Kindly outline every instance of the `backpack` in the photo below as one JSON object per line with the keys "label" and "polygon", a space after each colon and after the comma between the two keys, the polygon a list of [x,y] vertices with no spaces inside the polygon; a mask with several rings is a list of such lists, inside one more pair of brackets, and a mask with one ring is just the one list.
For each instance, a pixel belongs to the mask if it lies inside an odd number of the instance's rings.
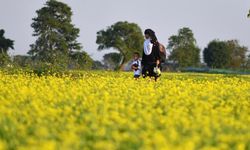
{"label": "backpack", "polygon": [[166,60],[166,49],[164,45],[160,43],[159,44],[160,58],[160,62],[165,62]]}

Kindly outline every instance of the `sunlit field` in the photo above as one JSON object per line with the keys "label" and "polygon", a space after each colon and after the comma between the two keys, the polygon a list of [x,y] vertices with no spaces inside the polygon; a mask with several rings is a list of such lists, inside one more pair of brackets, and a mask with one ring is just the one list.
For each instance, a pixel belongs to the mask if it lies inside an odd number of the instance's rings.
{"label": "sunlit field", "polygon": [[195,149],[226,149],[235,149],[239,150],[250,149],[250,76],[240,76],[201,74],[190,74],[164,73],[157,83],[148,79],[142,79],[135,81],[132,77],[134,73],[96,72],[86,72],[74,73],[74,75],[50,76],[43,76],[39,77],[33,74],[18,73],[16,74],[6,74],[0,71],[0,149],[59,149],[105,149],[109,150],[116,149],[139,149],[143,150],[150,149],[160,149],[179,150],[186,149],[190,150]]}

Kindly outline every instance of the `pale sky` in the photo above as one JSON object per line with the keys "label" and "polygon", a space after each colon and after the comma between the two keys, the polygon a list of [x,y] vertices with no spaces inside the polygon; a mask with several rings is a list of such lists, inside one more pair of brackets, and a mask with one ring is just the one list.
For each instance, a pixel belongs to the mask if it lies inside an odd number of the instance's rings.
{"label": "pale sky", "polygon": [[[177,34],[178,29],[185,27],[190,27],[193,31],[199,47],[203,50],[210,41],[214,39],[227,40],[234,39],[238,39],[240,44],[250,48],[250,19],[247,19],[247,14],[250,7],[250,0],[60,0],[66,3],[71,7],[74,14],[73,18],[73,22],[80,30],[80,37],[78,38],[78,42],[82,43],[84,49],[94,60],[101,60],[104,53],[110,52],[109,50],[102,52],[97,51],[96,36],[96,32],[102,29],[105,29],[118,21],[125,21],[137,23],[141,27],[143,31],[147,28],[151,28],[155,31],[159,41],[165,45],[167,45],[169,37],[174,34]],[[11,51],[11,55],[26,54],[29,49],[29,45],[35,42],[35,38],[32,36],[33,30],[30,26],[32,22],[32,18],[36,16],[35,11],[41,8],[46,1],[47,0],[0,0],[0,29],[4,29],[6,32],[5,37],[15,40],[15,50]]]}

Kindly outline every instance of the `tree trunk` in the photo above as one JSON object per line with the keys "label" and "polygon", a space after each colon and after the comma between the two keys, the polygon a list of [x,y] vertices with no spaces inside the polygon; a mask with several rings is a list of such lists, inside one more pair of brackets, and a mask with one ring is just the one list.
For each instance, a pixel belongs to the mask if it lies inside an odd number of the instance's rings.
{"label": "tree trunk", "polygon": [[120,71],[124,71],[125,59],[125,57],[123,55],[119,65],[119,69]]}
{"label": "tree trunk", "polygon": [[121,49],[118,50],[122,56],[118,67],[117,70],[122,71],[124,71],[125,57],[125,55]]}

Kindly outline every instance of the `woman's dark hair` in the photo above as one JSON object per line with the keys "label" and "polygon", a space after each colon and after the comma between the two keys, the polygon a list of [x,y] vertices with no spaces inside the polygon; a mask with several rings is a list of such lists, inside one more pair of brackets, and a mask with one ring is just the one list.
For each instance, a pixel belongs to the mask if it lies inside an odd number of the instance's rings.
{"label": "woman's dark hair", "polygon": [[144,31],[144,35],[145,34],[149,35],[151,39],[153,42],[157,42],[157,38],[154,31],[151,29],[147,29]]}

